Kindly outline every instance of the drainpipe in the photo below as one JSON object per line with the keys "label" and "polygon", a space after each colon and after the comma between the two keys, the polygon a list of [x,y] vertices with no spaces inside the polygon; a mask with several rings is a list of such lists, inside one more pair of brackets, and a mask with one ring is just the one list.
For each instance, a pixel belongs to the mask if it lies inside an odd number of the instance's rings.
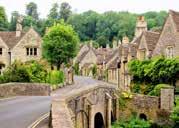
{"label": "drainpipe", "polygon": [[9,58],[9,67],[11,64],[11,53],[10,48],[8,52]]}

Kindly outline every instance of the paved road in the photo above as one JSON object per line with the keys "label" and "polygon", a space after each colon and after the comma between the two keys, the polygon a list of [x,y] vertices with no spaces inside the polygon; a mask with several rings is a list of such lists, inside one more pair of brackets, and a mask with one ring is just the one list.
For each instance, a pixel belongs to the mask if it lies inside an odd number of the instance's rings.
{"label": "paved road", "polygon": [[0,100],[0,128],[26,128],[31,124],[37,119],[46,113],[50,111],[51,98],[47,96],[29,96],[27,97],[17,97],[12,99],[6,100]]}
{"label": "paved road", "polygon": [[64,99],[68,97],[69,96],[73,96],[75,94],[80,94],[78,93],[85,91],[83,90],[87,90],[91,88],[96,87],[100,85],[107,86],[112,86],[117,87],[113,84],[110,84],[105,82],[93,79],[89,77],[79,76],[75,76],[74,79],[75,83],[72,85],[61,88],[56,91],[55,91],[51,93],[52,99],[56,98],[60,99]]}
{"label": "paved road", "polygon": [[[62,99],[62,100],[70,96],[96,86],[99,86],[100,84],[104,85],[106,83],[104,82],[92,79],[88,77],[76,76],[75,79],[75,83],[74,85],[66,86],[57,90],[57,91],[52,92],[51,97],[46,96],[39,96],[17,97],[13,99],[5,100],[0,100],[0,128],[26,128],[31,124],[37,119],[46,113],[50,111],[51,99],[57,98],[58,99]],[[61,109],[65,109],[64,104],[60,104],[62,105],[62,108]],[[66,112],[63,110],[62,110],[62,112]],[[109,85],[110,84],[106,85],[109,86]]]}

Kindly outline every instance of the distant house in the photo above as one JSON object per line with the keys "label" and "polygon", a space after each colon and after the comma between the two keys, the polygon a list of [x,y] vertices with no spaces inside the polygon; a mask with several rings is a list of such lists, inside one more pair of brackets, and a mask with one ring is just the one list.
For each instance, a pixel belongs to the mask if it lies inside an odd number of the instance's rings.
{"label": "distant house", "polygon": [[42,55],[41,50],[42,40],[38,33],[31,27],[27,32],[24,32],[23,33],[21,24],[17,22],[17,24],[16,31],[12,32],[8,32],[2,31],[0,33],[0,71],[1,71],[11,64],[16,60],[20,60],[23,62],[25,62],[31,60],[38,60],[40,59]]}
{"label": "distant house", "polygon": [[159,38],[159,40],[154,50],[153,56],[162,55],[163,55],[168,58],[171,58],[179,56],[179,12],[174,11],[170,10],[163,27],[161,34]]}
{"label": "distant house", "polygon": [[155,48],[159,38],[160,34],[160,33],[149,31],[145,31],[141,34],[141,38],[138,45],[137,53],[137,57],[139,60],[150,59],[152,57],[153,51]]}

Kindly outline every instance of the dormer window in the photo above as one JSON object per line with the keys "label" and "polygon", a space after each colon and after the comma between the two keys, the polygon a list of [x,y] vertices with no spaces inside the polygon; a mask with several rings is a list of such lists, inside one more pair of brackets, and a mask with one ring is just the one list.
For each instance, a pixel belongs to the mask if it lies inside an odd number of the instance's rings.
{"label": "dormer window", "polygon": [[26,48],[26,55],[29,56],[37,56],[37,48]]}
{"label": "dormer window", "polygon": [[174,54],[173,56],[174,53],[173,52],[173,47],[172,46],[168,46],[166,49],[166,57],[169,58],[173,58]]}
{"label": "dormer window", "polygon": [[2,55],[2,48],[0,48],[0,55]]}

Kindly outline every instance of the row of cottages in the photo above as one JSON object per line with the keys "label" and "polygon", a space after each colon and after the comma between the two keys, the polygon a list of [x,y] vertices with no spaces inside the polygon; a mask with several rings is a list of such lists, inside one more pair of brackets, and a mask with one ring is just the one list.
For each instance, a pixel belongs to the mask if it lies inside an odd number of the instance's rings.
{"label": "row of cottages", "polygon": [[[104,76],[105,71],[107,71],[107,81],[118,85],[118,87],[124,90],[129,90],[130,84],[132,78],[129,72],[128,73],[128,68],[127,66],[129,61],[133,59],[138,59],[140,60],[149,59],[155,56],[164,56],[168,58],[177,57],[179,56],[179,12],[169,10],[168,17],[167,17],[162,29],[161,33],[157,32],[149,31],[147,28],[147,23],[145,20],[144,16],[139,16],[136,23],[135,34],[134,38],[130,43],[128,38],[126,37],[122,38],[122,43],[118,43],[117,47],[109,48],[108,47],[104,48],[94,49],[92,46],[88,45],[83,45],[81,48],[76,60],[79,64],[81,75],[91,75],[93,74],[88,72],[90,72],[93,65],[96,64],[98,68],[98,76]],[[114,46],[115,46],[115,43],[113,42]]]}
{"label": "row of cottages", "polygon": [[[147,29],[147,23],[142,15],[137,19],[135,36],[133,40],[128,46],[128,50],[125,51],[125,48],[123,45],[122,48],[121,52],[126,51],[123,54],[127,54],[126,63],[130,61],[132,59],[138,59],[140,60],[149,59],[156,56],[164,56],[167,58],[179,57],[179,12],[174,11],[170,10],[164,24],[161,33],[149,31]],[[127,66],[125,69],[125,60],[125,56],[123,55],[121,57],[121,71],[120,75],[122,75],[119,80],[120,87],[125,90],[128,90],[130,85],[131,77],[128,71]]]}
{"label": "row of cottages", "polygon": [[74,61],[74,63],[78,63],[79,64],[80,74],[84,76],[92,76],[92,69],[95,65],[97,69],[97,78],[100,79],[104,79],[105,76],[104,76],[106,68],[107,63],[110,61],[114,54],[115,55],[117,51],[118,53],[118,46],[116,41],[114,41],[113,44],[113,48],[111,48],[108,46],[105,48],[101,48],[103,47],[97,48],[97,49],[93,47],[92,42],[89,43],[91,44],[87,44],[81,45],[80,50],[77,56]]}
{"label": "row of cottages", "polygon": [[20,16],[17,21],[16,30],[16,31],[7,32],[5,31],[0,31],[0,71],[2,74],[2,71],[16,60],[20,60],[23,62],[25,62],[31,60],[40,60],[42,55],[41,54],[42,40],[38,33],[31,27],[27,32],[23,32],[22,29],[22,24],[21,26],[22,19]]}

